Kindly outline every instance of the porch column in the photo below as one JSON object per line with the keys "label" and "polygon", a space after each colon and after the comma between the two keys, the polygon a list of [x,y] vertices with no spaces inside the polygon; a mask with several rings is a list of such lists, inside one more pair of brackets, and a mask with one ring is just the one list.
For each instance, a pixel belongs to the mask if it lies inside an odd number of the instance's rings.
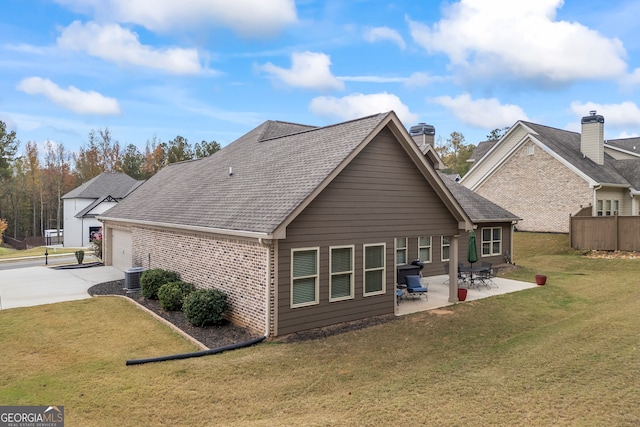
{"label": "porch column", "polygon": [[455,235],[450,237],[449,263],[449,302],[458,302],[458,269],[459,235]]}

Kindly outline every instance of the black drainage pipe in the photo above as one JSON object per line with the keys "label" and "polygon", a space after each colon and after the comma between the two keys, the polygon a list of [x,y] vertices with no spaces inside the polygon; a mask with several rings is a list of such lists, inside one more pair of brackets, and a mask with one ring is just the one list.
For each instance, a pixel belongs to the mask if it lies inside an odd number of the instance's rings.
{"label": "black drainage pipe", "polygon": [[201,351],[164,356],[152,358],[127,360],[126,362],[126,366],[148,363],[183,359],[216,354],[228,351],[251,346],[261,342],[267,337],[264,336],[243,342]]}

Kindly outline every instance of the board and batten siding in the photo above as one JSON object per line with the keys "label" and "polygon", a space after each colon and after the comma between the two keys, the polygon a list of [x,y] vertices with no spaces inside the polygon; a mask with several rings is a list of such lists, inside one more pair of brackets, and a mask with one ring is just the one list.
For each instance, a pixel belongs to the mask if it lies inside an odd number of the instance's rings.
{"label": "board and batten siding", "polygon": [[[314,328],[381,315],[394,313],[395,265],[395,237],[405,237],[417,242],[417,236],[432,235],[434,249],[440,245],[439,236],[458,234],[458,223],[390,131],[384,129],[354,159],[307,207],[287,228],[287,238],[278,242],[278,325],[277,334],[282,335]],[[320,251],[319,276],[319,304],[296,308],[290,307],[290,283],[291,249],[317,247]],[[354,274],[354,299],[329,302],[329,247],[341,245],[355,245]],[[385,294],[363,297],[363,244],[386,243],[386,289]]]}

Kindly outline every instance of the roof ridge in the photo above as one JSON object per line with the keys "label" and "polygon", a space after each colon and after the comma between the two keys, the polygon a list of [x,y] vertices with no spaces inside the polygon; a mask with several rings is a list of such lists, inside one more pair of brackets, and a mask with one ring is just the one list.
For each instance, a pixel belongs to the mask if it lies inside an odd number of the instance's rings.
{"label": "roof ridge", "polygon": [[522,120],[520,121],[525,124],[530,125],[547,128],[548,129],[552,129],[552,130],[565,132],[573,134],[581,134],[578,132],[571,131],[564,129],[562,129],[550,126]]}
{"label": "roof ridge", "polygon": [[[372,118],[377,116],[386,115],[390,113],[390,111],[383,113],[378,113],[367,116],[346,121],[332,124],[324,126],[317,126],[310,129],[305,130],[285,135],[264,139],[260,139],[259,142],[263,142],[282,138],[294,135],[299,135],[305,133],[326,129],[338,126],[347,125],[345,124],[361,121]],[[305,124],[301,126],[306,126]]]}

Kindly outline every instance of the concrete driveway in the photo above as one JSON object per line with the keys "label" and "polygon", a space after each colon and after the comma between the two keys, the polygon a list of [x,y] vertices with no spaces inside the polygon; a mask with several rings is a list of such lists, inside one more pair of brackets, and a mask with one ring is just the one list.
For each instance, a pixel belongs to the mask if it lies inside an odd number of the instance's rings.
{"label": "concrete driveway", "polygon": [[40,305],[89,298],[88,289],[95,284],[116,280],[124,279],[124,272],[113,267],[107,266],[60,270],[40,266],[6,270],[0,271],[0,309],[5,309]]}

